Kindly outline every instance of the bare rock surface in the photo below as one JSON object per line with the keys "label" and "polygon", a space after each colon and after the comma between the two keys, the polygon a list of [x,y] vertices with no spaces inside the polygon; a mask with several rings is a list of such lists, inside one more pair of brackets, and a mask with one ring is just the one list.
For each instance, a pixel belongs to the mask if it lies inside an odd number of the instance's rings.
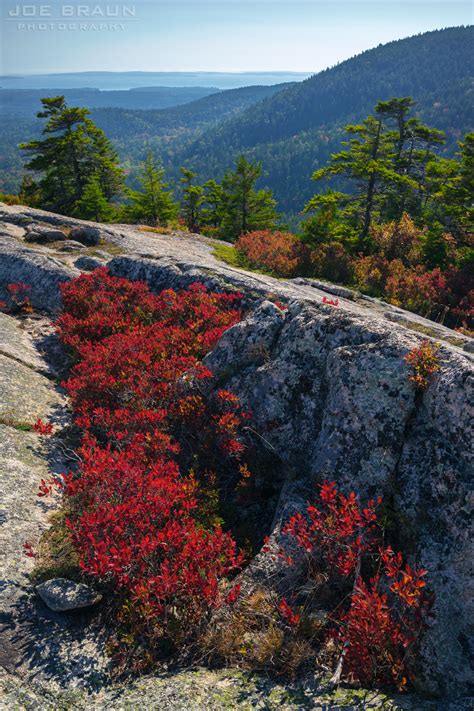
{"label": "bare rock surface", "polygon": [[94,246],[100,244],[101,235],[101,231],[97,227],[89,226],[79,226],[72,229],[70,233],[70,239],[87,246]]}
{"label": "bare rock surface", "polygon": [[[37,222],[63,227],[90,226],[100,230],[100,249],[121,252],[107,263],[113,274],[147,281],[153,289],[182,288],[197,280],[214,289],[236,289],[243,293],[247,316],[226,333],[206,360],[220,384],[234,389],[253,414],[253,425],[280,459],[286,475],[269,538],[275,547],[281,541],[281,524],[292,512],[302,510],[316,483],[326,478],[336,481],[345,491],[354,488],[364,497],[382,494],[389,507],[392,530],[411,561],[428,569],[435,600],[433,621],[422,642],[421,692],[444,696],[440,702],[415,699],[341,699],[310,688],[302,681],[292,689],[230,670],[223,673],[198,670],[146,678],[114,690],[102,684],[107,664],[86,626],[80,635],[73,622],[62,622],[24,590],[29,605],[40,609],[23,640],[25,645],[40,631],[46,663],[33,662],[14,645],[16,664],[5,664],[4,692],[14,708],[70,708],[154,708],[175,709],[278,708],[341,708],[471,709],[473,589],[472,512],[474,365],[471,340],[425,319],[344,288],[310,280],[279,280],[224,265],[213,256],[213,240],[181,233],[159,235],[128,226],[95,225],[28,208],[0,206],[0,286],[17,279],[31,284],[36,307],[51,313],[59,307],[58,284],[80,273],[69,257],[46,247],[25,245],[21,231]],[[11,406],[18,402],[18,417],[45,416],[63,403],[49,399],[53,384],[40,374],[32,351],[13,344],[2,350],[0,369]],[[402,356],[427,336],[440,342],[441,369],[424,393],[416,393]],[[277,588],[291,587],[296,580],[261,551],[241,577],[249,587],[266,577]],[[25,446],[37,436],[6,426],[9,456],[20,462]],[[21,521],[41,528],[32,512],[37,504],[25,492],[14,540],[22,536]],[[37,454],[34,465],[23,464],[40,480],[48,460]],[[95,691],[86,701],[81,692],[67,701],[67,694],[82,687]],[[12,500],[18,469],[7,466]],[[321,298],[326,294],[338,295],[339,306],[324,305]],[[52,659],[61,660],[54,674],[51,670]],[[21,394],[29,388],[32,404]],[[283,310],[273,302],[287,304]]]}
{"label": "bare rock surface", "polygon": [[[18,242],[16,238],[3,232],[0,227],[0,284],[3,288],[3,296],[7,284],[17,282],[24,282],[30,286],[29,296],[34,306],[50,312],[58,311],[60,305],[59,284],[81,274],[76,268],[67,266],[58,258],[48,253],[27,247],[25,243]],[[2,297],[2,289],[0,289],[0,297]]]}
{"label": "bare rock surface", "polygon": [[25,242],[31,242],[41,244],[45,244],[58,241],[62,241],[66,239],[65,233],[58,229],[53,229],[49,226],[45,226],[34,224],[35,225],[30,225],[25,228]]}
{"label": "bare rock surface", "polygon": [[0,311],[0,353],[29,367],[35,370],[41,370],[45,364],[38,351],[25,331],[21,322]]}
{"label": "bare rock surface", "polygon": [[53,388],[49,380],[29,367],[11,358],[0,354],[0,420],[7,424],[11,423],[28,424],[33,425],[38,418],[48,419],[55,423],[64,419],[65,398]]}
{"label": "bare rock surface", "polygon": [[[12,317],[1,314],[0,329],[4,354],[0,356],[0,702],[0,708],[23,709],[23,680],[35,680],[47,686],[46,695],[39,695],[37,708],[58,708],[53,700],[62,687],[92,689],[106,676],[109,661],[103,650],[100,632],[87,612],[57,614],[49,610],[35,593],[29,577],[33,567],[32,559],[26,556],[23,546],[27,542],[35,549],[40,536],[49,526],[49,516],[57,506],[55,499],[37,497],[40,482],[68,470],[70,464],[65,458],[60,438],[44,439],[31,430],[36,419],[51,420],[58,431],[68,420],[65,398],[54,382],[43,374],[50,372],[50,365],[45,359],[50,351],[44,347],[45,324],[32,319],[17,322]],[[4,679],[18,690],[13,699],[3,688]]]}

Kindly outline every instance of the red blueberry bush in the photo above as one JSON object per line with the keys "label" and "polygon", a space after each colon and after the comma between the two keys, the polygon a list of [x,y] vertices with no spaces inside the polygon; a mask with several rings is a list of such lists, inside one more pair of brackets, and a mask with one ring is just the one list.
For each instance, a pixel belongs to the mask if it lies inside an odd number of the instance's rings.
{"label": "red blueberry bush", "polygon": [[234,490],[246,468],[239,459],[244,447],[240,433],[242,420],[247,417],[233,392],[210,389],[211,372],[200,363],[225,330],[240,320],[239,295],[210,293],[201,283],[179,292],[168,290],[154,296],[146,284],[113,277],[104,268],[62,285],[64,311],[57,323],[59,335],[74,357],[74,364],[65,385],[74,409],[75,423],[82,432],[79,471],[64,475],[63,490],[68,517],[67,525],[84,573],[115,589],[122,602],[121,615],[133,624],[133,641],[171,640],[176,644],[191,634],[210,610],[221,604],[228,592],[226,581],[242,564],[242,557],[231,535],[219,525],[216,505],[222,488]]}
{"label": "red blueberry bush", "polygon": [[[307,508],[306,515],[297,514],[291,518],[283,530],[308,556],[310,575],[322,569],[329,572],[335,590],[339,590],[339,599],[329,617],[330,622],[328,636],[336,645],[336,654],[342,667],[342,674],[346,679],[364,684],[384,683],[403,688],[410,675],[411,650],[421,631],[429,608],[429,597],[424,593],[426,570],[411,568],[403,559],[402,555],[383,543],[382,531],[378,523],[377,509],[382,500],[370,501],[363,508],[353,491],[347,496],[337,491],[335,483],[325,482],[321,487],[318,500]],[[298,625],[301,618],[283,599],[281,610],[290,624]],[[292,565],[292,560],[283,551],[281,555]],[[344,586],[349,581],[351,588]]]}

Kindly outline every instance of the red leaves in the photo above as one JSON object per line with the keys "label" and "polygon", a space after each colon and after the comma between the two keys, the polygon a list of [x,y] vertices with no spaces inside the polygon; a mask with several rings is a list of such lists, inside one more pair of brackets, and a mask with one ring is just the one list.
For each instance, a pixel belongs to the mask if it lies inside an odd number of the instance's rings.
{"label": "red leaves", "polygon": [[335,307],[339,306],[339,300],[338,298],[334,299],[331,299],[325,296],[323,296],[322,303],[326,305],[337,306]]}
{"label": "red leaves", "polygon": [[23,543],[23,547],[24,553],[27,557],[33,558],[37,557],[31,544],[27,541]]}
{"label": "red leaves", "polygon": [[309,554],[316,548],[322,548],[330,566],[334,566],[340,575],[347,576],[355,571],[358,559],[361,555],[373,549],[375,542],[374,535],[376,518],[374,501],[369,501],[366,508],[361,511],[354,491],[347,497],[337,491],[334,482],[324,482],[321,488],[319,498],[321,503],[319,507],[309,505],[307,511],[308,517],[303,518],[300,513],[292,517],[282,531],[294,538]]}
{"label": "red leaves", "polygon": [[233,587],[227,595],[225,599],[226,604],[231,605],[233,605],[239,597],[241,592],[241,584],[239,583]]}
{"label": "red leaves", "polygon": [[[22,314],[29,314],[33,311],[31,301],[27,293],[31,288],[30,286],[22,282],[17,282],[15,283],[11,283],[6,286],[7,291],[8,291],[13,312],[16,312]],[[0,309],[4,309],[7,308],[7,304],[3,300],[0,304]]]}
{"label": "red leaves", "polygon": [[293,627],[298,625],[300,621],[301,617],[297,612],[296,614],[291,607],[287,602],[285,598],[282,598],[279,605],[279,611],[283,618],[289,625]]}
{"label": "red leaves", "polygon": [[[176,292],[168,290],[154,296],[145,284],[111,277],[104,268],[62,286],[65,311],[56,324],[62,341],[75,350],[77,360],[65,385],[76,413],[76,423],[85,431],[79,452],[82,462],[80,473],[64,476],[63,490],[72,512],[67,523],[84,572],[110,582],[128,596],[149,635],[159,624],[165,626],[174,618],[188,634],[206,611],[224,601],[221,582],[243,563],[232,537],[218,526],[205,523],[199,477],[212,479],[244,449],[238,434],[242,417],[238,397],[223,389],[212,395],[206,385],[213,374],[199,362],[227,328],[239,320],[238,295],[209,293],[203,285],[195,284],[186,291]],[[240,477],[238,460],[234,466],[236,479]],[[237,596],[236,588],[227,597]]]}
{"label": "red leaves", "polygon": [[[363,509],[354,492],[346,496],[337,491],[334,482],[324,482],[320,489],[318,500],[314,505],[308,505],[306,516],[294,515],[282,531],[290,536],[309,554],[322,555],[329,571],[345,578],[353,576],[353,594],[345,595],[336,605],[337,612],[330,616],[334,626],[329,635],[336,640],[344,658],[344,672],[349,679],[365,684],[379,683],[392,684],[400,688],[405,684],[410,660],[407,654],[420,633],[431,603],[424,592],[427,570],[413,568],[404,561],[401,553],[395,554],[390,546],[384,547],[381,542],[381,532],[378,526],[375,501],[369,501]],[[283,599],[279,610],[289,619],[293,611]],[[286,559],[283,550],[280,557]]]}
{"label": "red leaves", "polygon": [[45,423],[39,418],[34,425],[33,428],[34,431],[43,436],[48,436],[52,434],[53,430],[53,425],[50,423]]}

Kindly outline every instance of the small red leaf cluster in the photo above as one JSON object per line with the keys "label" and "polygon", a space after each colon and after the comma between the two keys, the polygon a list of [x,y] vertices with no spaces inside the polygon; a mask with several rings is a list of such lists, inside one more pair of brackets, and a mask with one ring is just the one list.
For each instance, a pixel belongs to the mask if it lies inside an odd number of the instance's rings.
{"label": "small red leaf cluster", "polygon": [[[376,508],[382,501],[369,501],[366,507],[361,506],[354,491],[347,496],[337,491],[334,482],[325,482],[321,487],[318,500],[314,505],[308,505],[306,517],[298,514],[290,519],[283,531],[311,556],[322,556],[327,570],[342,582],[353,579],[352,592],[343,596],[330,616],[332,624],[329,635],[335,642],[344,659],[344,675],[352,681],[364,684],[383,683],[403,687],[409,674],[409,658],[407,654],[419,635],[430,606],[428,597],[424,591],[426,570],[412,568],[404,562],[402,553],[395,554],[390,546],[384,546],[377,518]],[[285,617],[295,623],[294,613],[284,599],[280,608]]]}
{"label": "small red leaf cluster", "polygon": [[225,330],[240,320],[239,295],[210,293],[201,283],[179,292],[168,290],[154,296],[146,284],[113,277],[103,268],[62,285],[64,312],[56,323],[62,342],[72,349],[76,361],[65,384],[75,412],[75,421],[83,433],[79,454],[81,471],[64,475],[63,490],[71,512],[67,523],[84,572],[119,590],[140,621],[142,635],[171,635],[178,627],[182,634],[190,633],[206,612],[224,601],[226,577],[240,567],[242,558],[233,539],[207,515],[203,491],[221,478],[229,487],[239,475],[239,456],[244,448],[238,431],[244,416],[237,397],[224,389],[213,393],[209,385],[212,373],[200,363]]}
{"label": "small red leaf cluster", "polygon": [[417,389],[422,390],[427,388],[433,375],[440,369],[440,364],[438,354],[439,346],[428,341],[423,341],[420,346],[415,347],[406,354],[404,358],[411,368],[411,373],[409,378],[415,385]]}
{"label": "small red leaf cluster", "polygon": [[53,425],[50,423],[45,423],[40,419],[38,419],[33,426],[33,430],[39,434],[43,436],[50,436],[53,432]]}
{"label": "small red leaf cluster", "polygon": [[325,296],[323,296],[322,303],[326,305],[337,306],[339,306],[339,300],[338,298],[334,299],[331,299]]}
{"label": "small red leaf cluster", "polygon": [[6,302],[0,300],[0,310],[8,310],[18,314],[30,314],[33,310],[31,302],[27,292],[30,291],[31,287],[23,282],[15,282],[7,285],[6,289],[8,293],[10,304],[10,308]]}

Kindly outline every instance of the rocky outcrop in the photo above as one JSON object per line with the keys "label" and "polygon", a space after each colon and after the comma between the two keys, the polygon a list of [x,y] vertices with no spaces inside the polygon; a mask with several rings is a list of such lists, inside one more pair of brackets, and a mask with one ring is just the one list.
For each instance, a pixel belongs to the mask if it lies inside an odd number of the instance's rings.
{"label": "rocky outcrop", "polygon": [[[221,265],[212,255],[213,242],[197,237],[151,235],[126,226],[105,227],[101,236],[126,253],[108,260],[109,269],[116,275],[147,281],[153,289],[182,288],[197,280],[215,289],[237,289],[244,293],[247,317],[227,332],[206,361],[220,382],[236,391],[253,414],[253,426],[281,461],[285,477],[270,536],[274,544],[279,540],[281,523],[293,511],[302,509],[316,482],[329,477],[346,490],[354,488],[364,497],[383,494],[388,506],[393,534],[412,560],[430,570],[430,584],[435,594],[434,617],[422,643],[421,691],[456,698],[469,694],[473,611],[472,542],[473,407],[474,361],[469,352],[473,342],[443,327],[375,300],[368,300],[348,290],[339,293],[339,306],[323,305],[322,296],[340,288],[306,280],[280,281]],[[80,262],[61,261],[57,252],[27,248],[17,230],[22,217],[34,222],[36,211],[26,208],[0,208],[0,218],[6,222],[1,243],[0,282],[20,280],[31,284],[37,306],[51,312],[59,306],[58,283],[77,274]],[[440,344],[441,369],[424,394],[416,394],[402,356],[425,337],[435,337]],[[52,406],[36,378],[33,354],[13,344],[1,353],[17,365],[6,364],[7,380],[20,379],[14,395],[22,409],[21,392],[27,387],[23,368],[32,373],[31,388],[38,387],[38,408],[20,410],[27,417]],[[276,586],[292,584],[264,552],[259,554],[243,575],[248,586],[268,575]],[[142,682],[160,708],[167,708],[168,699],[161,680],[137,682],[131,697]],[[176,708],[203,708],[181,687],[174,700]],[[51,215],[51,224],[73,226],[74,221]],[[15,279],[3,264],[3,254],[15,268]],[[469,708],[467,697],[452,708]],[[121,695],[115,697],[112,708],[121,708]],[[320,698],[312,696],[310,708],[317,708]],[[414,708],[430,708],[429,703],[418,701]],[[284,706],[280,708],[306,708],[304,703]],[[436,708],[449,708],[448,700],[443,701]],[[285,303],[289,308],[283,310],[273,302]],[[36,216],[44,223],[46,212]],[[207,708],[226,708],[210,703]],[[229,691],[231,706],[236,697]]]}

